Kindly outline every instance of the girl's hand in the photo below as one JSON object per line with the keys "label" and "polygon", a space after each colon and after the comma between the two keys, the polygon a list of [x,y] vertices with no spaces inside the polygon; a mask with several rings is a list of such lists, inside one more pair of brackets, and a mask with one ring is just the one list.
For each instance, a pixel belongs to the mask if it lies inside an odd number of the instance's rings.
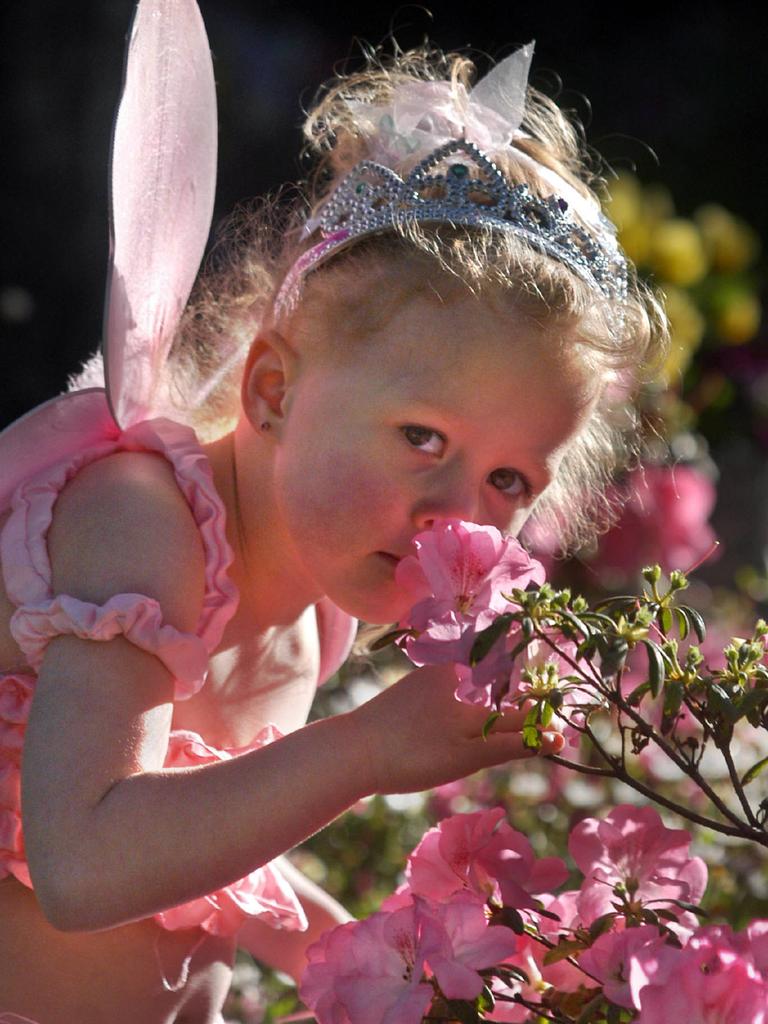
{"label": "girl's hand", "polygon": [[563,749],[563,737],[556,733],[544,733],[541,751],[532,751],[524,746],[521,731],[526,709],[507,710],[494,724],[486,740],[482,736],[482,728],[489,715],[488,710],[459,702],[454,695],[458,680],[451,665],[418,668],[350,714],[366,753],[370,776],[366,790],[372,793],[399,793],[425,790],[466,776],[480,769],[512,760],[535,757],[537,753],[554,754]]}

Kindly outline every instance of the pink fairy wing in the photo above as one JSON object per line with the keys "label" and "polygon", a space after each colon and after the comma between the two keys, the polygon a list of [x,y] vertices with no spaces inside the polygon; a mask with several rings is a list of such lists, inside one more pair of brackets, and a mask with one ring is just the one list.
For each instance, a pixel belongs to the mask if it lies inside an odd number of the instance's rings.
{"label": "pink fairy wing", "polygon": [[103,390],[94,388],[61,395],[35,408],[0,432],[0,464],[2,468],[0,479],[0,510],[6,509],[13,493],[20,484],[46,469],[64,461],[74,454],[114,439],[119,431],[110,413]]}
{"label": "pink fairy wing", "polygon": [[116,420],[124,429],[161,409],[161,371],[201,260],[209,232],[215,187],[217,129],[215,87],[209,48],[200,12],[194,0],[139,0],[128,47],[124,88],[115,126],[112,159],[111,257],[105,313],[104,357],[109,404]]}

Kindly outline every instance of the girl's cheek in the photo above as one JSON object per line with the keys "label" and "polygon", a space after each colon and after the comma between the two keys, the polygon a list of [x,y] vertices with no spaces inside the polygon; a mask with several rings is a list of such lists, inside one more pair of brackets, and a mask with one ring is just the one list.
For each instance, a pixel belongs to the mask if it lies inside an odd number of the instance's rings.
{"label": "girl's cheek", "polygon": [[305,536],[319,532],[352,538],[373,529],[385,519],[392,517],[400,505],[398,490],[391,479],[377,468],[375,458],[353,457],[348,452],[330,452],[294,480],[294,497],[300,510]]}

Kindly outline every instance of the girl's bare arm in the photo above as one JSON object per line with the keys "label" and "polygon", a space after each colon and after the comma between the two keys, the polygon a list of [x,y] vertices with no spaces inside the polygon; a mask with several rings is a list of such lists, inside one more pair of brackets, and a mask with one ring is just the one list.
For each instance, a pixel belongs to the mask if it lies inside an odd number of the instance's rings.
{"label": "girl's bare arm", "polygon": [[[467,774],[483,766],[526,755],[512,718],[486,743],[479,737],[485,711],[459,705],[453,697],[455,680],[450,669],[419,669],[356,711],[309,725],[270,745],[229,761],[186,769],[163,769],[172,712],[173,681],[162,663],[122,638],[100,643],[64,635],[51,641],[39,678],[25,741],[22,796],[26,845],[33,882],[45,915],[62,930],[97,930],[140,919],[230,883],[296,845],[368,793],[420,790]],[[202,560],[197,531],[162,464],[135,468],[126,461],[87,475],[62,498],[50,542],[56,589],[100,604],[116,593],[144,593],[158,599],[168,621],[185,631],[195,628],[202,596]]]}

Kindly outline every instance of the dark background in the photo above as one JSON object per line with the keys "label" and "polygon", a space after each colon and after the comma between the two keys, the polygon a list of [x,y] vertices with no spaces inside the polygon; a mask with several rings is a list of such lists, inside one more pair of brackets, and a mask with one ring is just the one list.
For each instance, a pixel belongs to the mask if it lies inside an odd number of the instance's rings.
{"label": "dark background", "polygon": [[[392,29],[403,47],[417,44],[426,36],[445,48],[472,46],[499,59],[533,37],[537,42],[532,82],[553,95],[562,80],[561,103],[578,110],[587,124],[589,141],[617,167],[634,166],[643,180],[668,183],[684,216],[702,201],[717,201],[749,220],[766,237],[768,218],[766,183],[768,77],[764,30],[753,7],[718,4],[684,4],[666,9],[624,4],[523,5],[507,2],[452,4],[435,0],[428,9],[415,5],[258,2],[254,0],[201,0],[214,57],[220,109],[219,185],[215,218],[221,218],[236,201],[302,175],[298,160],[300,111],[337,62],[356,54],[355,37],[377,45]],[[113,115],[121,83],[124,38],[133,13],[133,0],[16,0],[4,3],[0,17],[2,48],[2,264],[0,268],[0,426],[62,388],[66,375],[98,344],[106,254],[107,158]]]}

